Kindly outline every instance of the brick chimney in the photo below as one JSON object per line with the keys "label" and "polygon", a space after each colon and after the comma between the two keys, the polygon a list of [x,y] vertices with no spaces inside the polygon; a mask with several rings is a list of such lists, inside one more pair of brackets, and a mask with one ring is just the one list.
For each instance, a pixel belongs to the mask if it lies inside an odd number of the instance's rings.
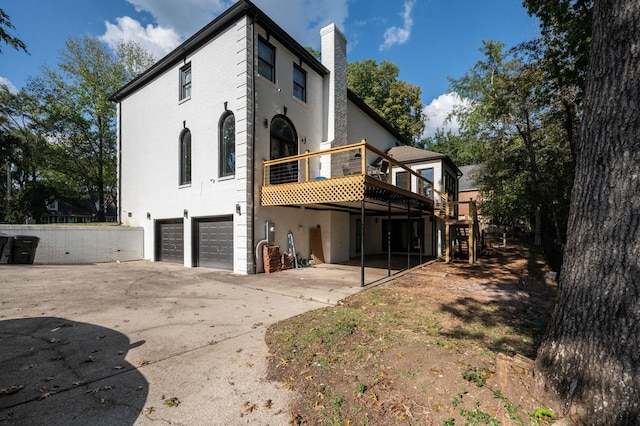
{"label": "brick chimney", "polygon": [[346,38],[335,24],[331,24],[321,29],[321,62],[330,72],[324,83],[324,140],[332,147],[344,146],[348,143],[347,138],[347,79]]}

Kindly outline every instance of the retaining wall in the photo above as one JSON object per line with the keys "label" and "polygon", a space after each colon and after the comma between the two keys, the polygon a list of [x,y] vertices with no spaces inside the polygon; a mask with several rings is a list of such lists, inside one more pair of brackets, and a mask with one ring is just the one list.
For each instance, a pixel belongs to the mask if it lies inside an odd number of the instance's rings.
{"label": "retaining wall", "polygon": [[[34,263],[51,264],[79,264],[137,260],[144,258],[143,227],[105,226],[76,226],[48,225],[10,225],[0,224],[0,234],[6,234],[11,236],[22,235],[35,236],[40,239],[36,251]],[[8,254],[5,248],[5,253],[1,255],[5,264]]]}

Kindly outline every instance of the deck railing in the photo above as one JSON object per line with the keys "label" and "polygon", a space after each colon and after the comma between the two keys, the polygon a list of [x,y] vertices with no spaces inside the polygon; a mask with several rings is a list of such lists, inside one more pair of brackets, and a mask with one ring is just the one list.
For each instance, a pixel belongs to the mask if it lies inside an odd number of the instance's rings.
{"label": "deck railing", "polygon": [[[265,186],[299,182],[330,179],[356,175],[366,175],[377,179],[388,184],[420,195],[433,201],[434,207],[447,217],[454,217],[455,207],[448,195],[434,188],[433,182],[407,166],[369,144],[364,140],[357,143],[325,150],[300,154],[273,160],[264,160],[264,173],[263,182]],[[407,172],[407,178],[400,180],[394,172],[400,171]]]}

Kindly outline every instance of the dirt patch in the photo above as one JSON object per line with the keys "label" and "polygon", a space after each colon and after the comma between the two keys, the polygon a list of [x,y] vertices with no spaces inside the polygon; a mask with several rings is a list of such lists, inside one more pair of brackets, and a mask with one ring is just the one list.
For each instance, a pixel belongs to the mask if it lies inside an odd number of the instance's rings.
{"label": "dirt patch", "polygon": [[276,324],[267,331],[267,340],[271,353],[268,379],[282,381],[298,395],[292,414],[292,424],[362,425],[547,424],[550,420],[548,407],[554,407],[549,400],[534,397],[530,384],[531,361],[539,345],[555,299],[557,285],[545,278],[543,260],[539,254],[525,247],[495,250],[482,256],[477,264],[437,262],[412,270],[384,285],[370,289],[345,299],[339,306],[316,310]]}

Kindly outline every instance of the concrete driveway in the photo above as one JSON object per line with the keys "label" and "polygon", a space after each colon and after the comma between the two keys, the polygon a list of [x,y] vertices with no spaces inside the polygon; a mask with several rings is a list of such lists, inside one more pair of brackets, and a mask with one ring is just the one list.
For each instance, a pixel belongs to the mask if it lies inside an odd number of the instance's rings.
{"label": "concrete driveway", "polygon": [[[327,265],[266,275],[245,276],[199,268],[185,268],[179,265],[139,261],[134,262],[87,265],[1,265],[0,271],[0,424],[41,425],[128,425],[135,424],[226,425],[246,424],[267,425],[288,425],[290,420],[288,402],[293,395],[280,384],[265,381],[268,351],[264,340],[265,328],[276,322],[316,308],[333,305],[346,296],[359,291],[360,268]],[[367,282],[385,278],[386,270],[367,269]]]}

